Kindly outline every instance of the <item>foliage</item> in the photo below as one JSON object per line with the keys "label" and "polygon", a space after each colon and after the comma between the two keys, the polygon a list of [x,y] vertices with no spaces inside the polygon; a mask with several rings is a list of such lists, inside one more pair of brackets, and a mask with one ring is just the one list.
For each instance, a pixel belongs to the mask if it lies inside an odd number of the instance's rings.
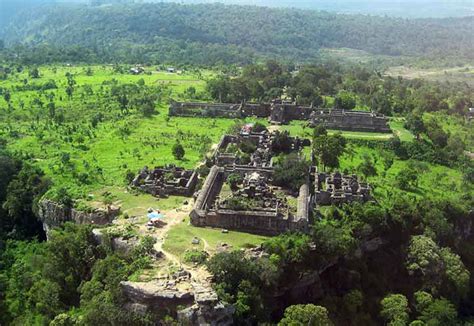
{"label": "foliage", "polygon": [[196,250],[189,250],[184,253],[184,261],[189,263],[204,264],[207,260],[209,256],[208,252]]}
{"label": "foliage", "polygon": [[138,260],[143,259],[143,254],[133,257],[114,254],[103,246],[97,246],[90,226],[80,226],[66,223],[64,228],[51,231],[49,242],[40,243],[34,242],[9,241],[5,251],[0,258],[1,263],[0,276],[1,281],[5,276],[7,281],[4,285],[6,313],[0,317],[2,321],[15,324],[30,324],[40,320],[42,324],[52,324],[76,320],[78,316],[87,324],[147,324],[147,317],[139,317],[131,313],[126,312],[121,308],[122,298],[120,283],[139,268]]}
{"label": "foliage", "polygon": [[403,325],[407,325],[409,318],[409,314],[408,301],[404,295],[398,294],[392,294],[385,297],[381,302],[382,307],[381,314],[383,318],[389,322],[388,325],[392,326]]}
{"label": "foliage", "polygon": [[312,304],[308,304],[306,305],[294,305],[289,307],[285,309],[284,318],[277,324],[282,326],[289,325],[297,325],[320,326],[329,326],[334,325],[329,318],[327,309],[321,306],[317,306]]}
{"label": "foliage", "polygon": [[[207,65],[211,64],[248,63],[255,58],[268,57],[299,61],[318,58],[318,50],[322,48],[351,48],[391,56],[448,57],[456,56],[458,60],[471,58],[472,42],[469,26],[469,17],[454,19],[405,20],[394,18],[360,15],[345,16],[327,12],[305,11],[290,9],[275,9],[247,6],[226,6],[215,4],[193,6],[168,3],[154,3],[96,7],[65,4],[57,6],[43,6],[26,11],[14,17],[6,30],[6,45],[27,43],[22,54],[23,63],[60,61],[66,62],[110,62],[125,61],[129,63],[150,62],[155,64],[169,62],[189,63]],[[62,33],[64,26],[69,26],[68,33]],[[41,39],[30,36],[38,34],[42,35]],[[308,97],[306,91],[299,96]],[[255,28],[255,26],[266,26],[266,28]],[[31,45],[39,45],[30,49]]]}
{"label": "foliage", "polygon": [[185,152],[184,148],[180,143],[176,143],[172,148],[172,153],[176,160],[181,160],[184,158]]}
{"label": "foliage", "polygon": [[332,168],[338,168],[340,165],[339,157],[344,153],[346,146],[346,141],[339,132],[338,134],[332,135],[325,135],[323,134],[318,136],[313,139],[313,150],[319,164],[322,164],[324,170],[325,167]]}
{"label": "foliage", "polygon": [[236,173],[233,173],[228,176],[226,181],[232,191],[236,191],[238,189],[238,185],[242,183],[243,179],[241,175]]}
{"label": "foliage", "polygon": [[266,259],[253,260],[246,258],[242,251],[235,251],[221,253],[214,256],[207,262],[207,267],[213,276],[219,296],[227,302],[235,304],[236,308],[236,322],[240,322],[262,320],[268,320],[268,307],[264,303],[264,294],[266,289],[270,289],[275,285],[279,274],[276,266],[270,261]]}
{"label": "foliage", "polygon": [[306,183],[306,179],[307,173],[309,169],[309,162],[301,159],[297,154],[290,154],[280,158],[275,168],[273,179],[275,184],[288,188],[294,192],[297,192],[302,185]]}
{"label": "foliage", "polygon": [[345,91],[340,91],[336,96],[335,98],[334,107],[338,109],[349,110],[353,110],[356,106],[356,100],[354,96],[354,95],[349,92]]}

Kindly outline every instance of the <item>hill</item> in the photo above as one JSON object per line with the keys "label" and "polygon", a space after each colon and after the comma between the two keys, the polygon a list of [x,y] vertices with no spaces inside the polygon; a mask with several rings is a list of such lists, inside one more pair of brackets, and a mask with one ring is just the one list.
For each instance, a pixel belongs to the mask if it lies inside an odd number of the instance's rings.
{"label": "hill", "polygon": [[[288,60],[307,61],[318,57],[320,48],[348,48],[362,50],[377,55],[441,58],[455,57],[459,60],[472,60],[474,39],[472,32],[473,18],[425,19],[406,19],[357,15],[349,15],[293,9],[274,9],[251,6],[229,6],[217,4],[182,5],[171,3],[117,5],[93,7],[82,5],[48,5],[18,14],[2,34],[8,45],[22,43],[31,46],[44,46],[60,48],[62,55],[67,52],[61,49],[77,47],[82,49],[73,52],[67,60],[75,60],[74,55],[79,56],[81,61],[109,62],[116,60],[132,62],[174,62],[198,64],[235,63],[248,63],[264,57]],[[52,54],[36,51],[32,60],[41,60],[41,56]]]}
{"label": "hill", "polygon": [[[396,17],[417,18],[425,18],[462,17],[474,14],[474,7],[472,1],[468,0],[444,0],[439,1],[425,0],[400,0],[396,1],[388,0],[322,0],[315,1],[300,0],[221,0],[217,2],[228,4],[251,5],[274,7],[293,8],[329,11],[338,13],[357,14],[384,15]],[[211,3],[216,1],[212,0],[184,0],[183,3]],[[149,0],[149,2],[163,2],[160,0]]]}

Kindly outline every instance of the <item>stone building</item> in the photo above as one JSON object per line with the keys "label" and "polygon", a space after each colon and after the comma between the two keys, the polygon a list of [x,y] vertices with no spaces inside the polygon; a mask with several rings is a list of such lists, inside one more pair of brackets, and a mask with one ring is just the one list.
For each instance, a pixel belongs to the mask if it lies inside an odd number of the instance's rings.
{"label": "stone building", "polygon": [[367,132],[377,132],[390,133],[391,129],[388,125],[387,117],[371,112],[347,110],[331,109],[332,110],[324,109],[319,109],[313,111],[310,115],[310,122],[312,126],[323,124],[328,129]]}
{"label": "stone building", "polygon": [[322,172],[318,172],[314,166],[312,173],[311,172],[314,182],[315,203],[318,205],[327,205],[348,203],[356,201],[361,202],[365,202],[371,200],[370,193],[371,189],[369,184],[364,182],[359,182],[356,175],[342,175],[341,173],[337,172],[330,174]]}
{"label": "stone building", "polygon": [[[272,159],[275,154],[274,145],[276,133],[271,133],[266,130],[259,132],[254,132],[245,125],[239,135],[224,135],[221,139],[214,153],[214,163],[220,166],[230,166],[234,165],[241,166],[250,166],[262,168],[270,168],[274,165]],[[250,154],[249,162],[244,162],[238,155],[236,149],[244,142],[248,142],[254,145],[256,149],[253,153]],[[309,146],[310,142],[307,140],[301,139],[297,137],[288,137],[287,152],[297,152],[304,146]]]}
{"label": "stone building", "polygon": [[286,124],[294,120],[309,121],[312,126],[319,124],[323,124],[329,129],[370,132],[392,132],[388,124],[388,120],[385,116],[372,112],[332,109],[324,109],[311,106],[303,106],[293,102],[280,100],[275,100],[270,103],[244,103],[238,104],[181,102],[172,102],[169,109],[169,116],[195,116],[231,118],[239,118],[254,117],[267,118],[273,124]]}
{"label": "stone building", "polygon": [[134,179],[131,185],[136,188],[155,196],[164,197],[171,195],[186,196],[190,197],[193,193],[198,180],[198,173],[192,170],[186,170],[183,168],[171,166],[161,167],[156,167],[153,169],[149,169],[146,165]]}
{"label": "stone building", "polygon": [[[308,185],[303,185],[300,190],[296,206],[296,211],[292,212],[285,200],[277,197],[269,184],[271,174],[269,170],[260,171],[254,168],[252,173],[238,168],[230,169],[223,167],[213,166],[196,200],[191,215],[191,223],[195,226],[238,230],[245,232],[268,235],[276,235],[290,230],[304,232],[308,231],[312,202]],[[230,198],[220,198],[222,189],[227,178],[232,173],[240,173],[244,175],[244,187],[233,194],[239,200],[250,201],[251,204],[238,207],[230,204]]]}

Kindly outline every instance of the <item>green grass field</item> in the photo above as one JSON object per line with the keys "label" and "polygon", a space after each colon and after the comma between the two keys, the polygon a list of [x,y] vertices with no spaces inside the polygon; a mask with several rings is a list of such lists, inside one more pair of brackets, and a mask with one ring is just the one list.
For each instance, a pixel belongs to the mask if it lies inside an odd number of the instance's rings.
{"label": "green grass field", "polygon": [[[352,139],[380,140],[388,140],[394,136],[390,133],[380,133],[364,132],[348,131],[332,130],[328,130],[329,134],[341,133],[345,138]],[[286,125],[280,126],[279,129],[288,131],[292,135],[307,138],[311,138],[312,136],[313,129],[308,126],[307,122],[303,121],[293,121]],[[403,122],[400,120],[394,120],[390,122],[390,126],[395,134],[399,136],[402,141],[410,141],[414,138],[411,133],[403,127]]]}
{"label": "green grass field", "polygon": [[[396,187],[396,176],[400,171],[408,166],[411,162],[395,159],[392,166],[387,170],[385,170],[383,160],[383,151],[377,148],[370,148],[366,146],[357,146],[351,143],[348,149],[341,159],[340,171],[347,170],[350,174],[355,173],[362,177],[358,168],[367,155],[374,163],[377,170],[377,175],[368,178],[369,183],[373,186],[376,199],[382,202],[386,201],[390,203],[394,193],[403,191]],[[465,184],[462,172],[456,169],[424,162],[419,162],[420,168],[418,182],[418,186],[407,191],[414,196],[440,199],[447,198],[455,199],[459,198],[460,194],[467,193],[474,196],[474,188]]]}
{"label": "green grass field", "polygon": [[[248,248],[257,246],[264,242],[268,237],[233,231],[229,231],[229,233],[222,233],[220,229],[204,228],[195,227],[189,224],[189,217],[182,222],[173,227],[168,233],[164,245],[164,249],[173,254],[181,258],[185,251],[191,249],[204,249],[210,253],[214,253],[218,245],[225,244],[232,246],[232,249]],[[193,245],[191,242],[195,236],[201,240],[199,245]]]}
{"label": "green grass field", "polygon": [[[42,84],[50,80],[54,80],[58,88],[45,91],[20,91],[15,88],[25,84],[21,81],[28,78],[27,72],[19,73],[9,80],[0,82],[0,88],[11,90],[10,110],[4,98],[0,99],[0,137],[7,139],[9,150],[16,152],[20,152],[34,160],[54,182],[54,187],[66,187],[75,198],[84,198],[89,192],[101,189],[106,186],[125,186],[125,172],[129,170],[136,172],[145,165],[153,166],[171,163],[189,168],[195,167],[209,149],[234,122],[228,119],[184,118],[167,118],[168,98],[178,99],[186,96],[182,93],[192,85],[198,93],[204,90],[205,82],[203,78],[210,76],[210,72],[175,74],[156,72],[141,75],[119,74],[110,66],[92,66],[93,76],[87,76],[85,67],[56,67],[48,66],[39,68],[41,76],[38,80],[29,78],[29,84]],[[120,83],[137,83],[142,78],[146,85],[165,85],[161,103],[157,107],[157,113],[148,119],[135,112],[123,116],[105,95],[110,87],[106,84],[114,80]],[[64,123],[56,125],[48,117],[46,105],[53,97],[57,111],[64,112]],[[171,147],[178,139],[187,151],[184,160],[178,161],[172,156]],[[74,74],[76,83],[73,98],[68,100],[65,90],[67,81],[66,72]],[[106,118],[93,129],[91,119],[98,112]],[[79,174],[87,175],[87,180],[80,181]],[[89,86],[93,93],[84,94]]]}

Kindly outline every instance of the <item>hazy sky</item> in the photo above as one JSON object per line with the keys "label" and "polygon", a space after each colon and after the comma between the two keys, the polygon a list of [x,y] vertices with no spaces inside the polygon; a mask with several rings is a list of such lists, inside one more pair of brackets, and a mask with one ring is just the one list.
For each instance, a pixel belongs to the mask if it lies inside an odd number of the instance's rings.
{"label": "hazy sky", "polygon": [[[324,10],[341,13],[355,13],[396,16],[416,18],[417,17],[432,17],[469,16],[474,15],[474,0],[135,0],[135,2],[166,2],[189,3],[212,3],[217,2],[229,4],[239,4],[254,5],[274,7],[292,7],[306,9]],[[74,2],[89,3],[91,0],[0,0],[0,16],[5,16],[5,11],[12,7],[31,6],[35,3],[54,2]],[[129,0],[100,0],[104,2],[111,1],[109,2],[131,1]]]}

